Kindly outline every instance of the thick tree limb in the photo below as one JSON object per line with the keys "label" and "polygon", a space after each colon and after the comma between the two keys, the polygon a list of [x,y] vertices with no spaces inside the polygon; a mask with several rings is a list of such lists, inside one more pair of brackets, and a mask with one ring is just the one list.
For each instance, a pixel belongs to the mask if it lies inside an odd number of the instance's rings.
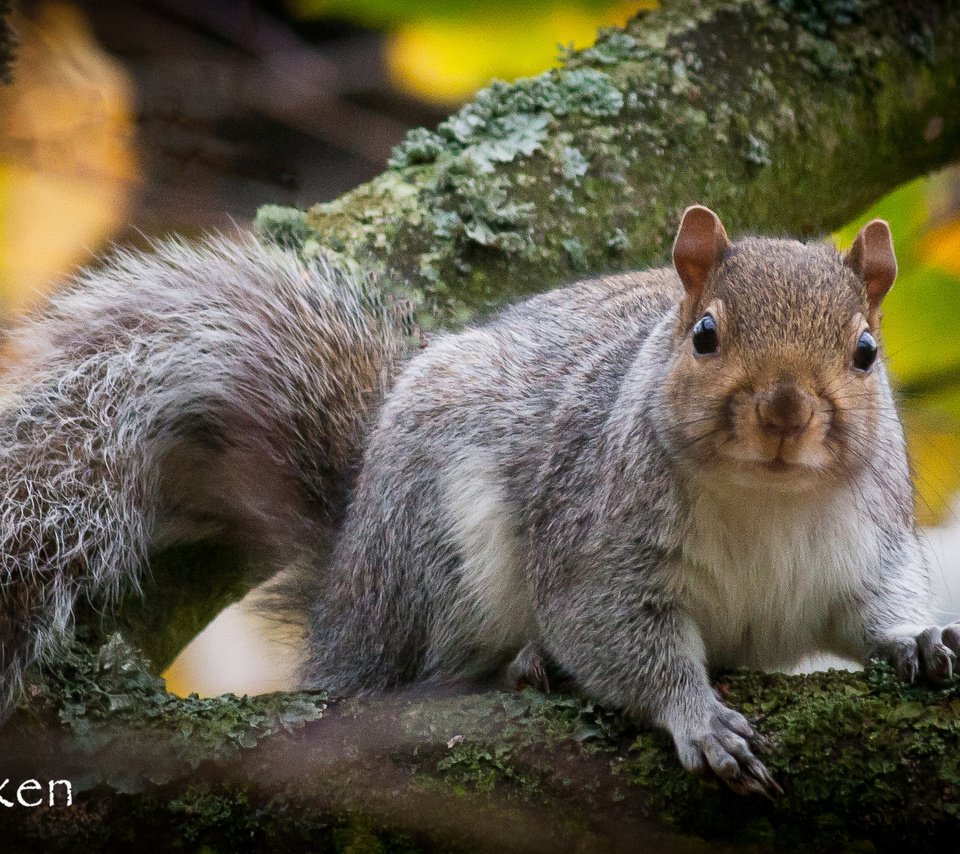
{"label": "thick tree limb", "polygon": [[730,231],[816,236],[842,225],[894,186],[960,156],[960,80],[960,12],[951,0],[896,2],[884,0],[716,0],[706,3],[676,0],[660,11],[639,15],[624,31],[608,30],[593,49],[572,55],[561,69],[536,78],[491,87],[433,132],[413,131],[395,153],[393,169],[335,201],[313,207],[305,219],[320,245],[385,270],[392,282],[421,302],[424,324],[456,323],[516,295],[542,290],[561,281],[612,268],[642,267],[665,259],[681,210],[695,200],[719,210]]}
{"label": "thick tree limb", "polygon": [[[679,0],[602,37],[596,48],[571,56],[562,69],[532,80],[490,88],[435,132],[414,132],[395,155],[395,168],[332,203],[301,213],[267,208],[259,217],[263,229],[312,253],[331,252],[382,272],[385,287],[416,304],[423,327],[458,324],[511,297],[602,269],[644,265],[664,257],[680,209],[696,200],[715,206],[735,233],[745,230],[810,235],[838,226],[897,183],[956,158],[960,151],[960,7],[956,2],[863,0]],[[393,843],[470,845],[495,833],[504,846],[529,851],[581,838],[586,846],[620,847],[643,830],[636,817],[647,814],[699,833],[749,835],[761,846],[809,837],[871,841],[878,846],[921,834],[940,839],[956,835],[960,694],[890,686],[885,676],[742,677],[729,688],[783,745],[769,763],[788,793],[777,807],[739,800],[681,774],[670,749],[657,735],[634,736],[620,720],[563,699],[519,699],[493,694],[470,698],[408,700],[395,706],[340,706],[291,744],[279,731],[316,716],[316,705],[298,695],[274,700],[175,700],[136,663],[112,655],[67,657],[62,671],[37,684],[34,700],[4,732],[10,765],[36,777],[39,756],[56,756],[65,770],[108,787],[84,800],[89,840],[145,826],[157,840],[180,832],[189,844],[237,845],[236,828],[277,841],[324,837],[332,846],[377,837]],[[159,660],[169,658],[228,601],[250,588],[244,567],[228,559],[214,575],[181,573],[174,562],[157,561],[144,605],[124,607],[116,624]],[[53,811],[0,816],[22,840],[81,819]],[[600,730],[601,753],[583,748],[581,726]],[[377,741],[371,752],[343,748],[399,729],[401,737]],[[407,735],[422,725],[426,741]]]}
{"label": "thick tree limb", "polygon": [[179,700],[164,693],[158,679],[146,676],[124,643],[114,640],[95,658],[69,655],[53,681],[71,684],[65,697],[37,700],[0,738],[6,776],[15,790],[24,779],[41,779],[46,802],[48,780],[69,779],[81,793],[69,810],[61,791],[56,808],[0,810],[0,835],[11,850],[113,850],[137,840],[152,850],[343,850],[386,850],[636,851],[929,850],[953,850],[960,827],[960,686],[936,692],[900,684],[885,666],[860,674],[830,672],[804,677],[743,674],[724,678],[718,686],[730,701],[742,707],[776,743],[766,761],[786,792],[775,804],[734,795],[715,781],[685,774],[664,735],[638,729],[618,716],[566,695],[441,692],[365,702],[331,702],[317,694],[270,695],[253,699]]}

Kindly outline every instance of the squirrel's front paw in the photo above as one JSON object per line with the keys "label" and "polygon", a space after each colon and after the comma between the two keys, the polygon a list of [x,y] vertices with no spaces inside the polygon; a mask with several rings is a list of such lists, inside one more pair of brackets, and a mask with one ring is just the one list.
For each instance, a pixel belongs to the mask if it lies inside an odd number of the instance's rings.
{"label": "squirrel's front paw", "polygon": [[901,679],[913,683],[919,673],[931,681],[938,684],[948,681],[953,673],[954,660],[960,653],[960,623],[954,623],[945,628],[931,627],[914,636],[909,635],[890,638],[878,646],[877,653],[894,667]]}
{"label": "squirrel's front paw", "polygon": [[752,751],[769,749],[769,741],[757,732],[743,715],[723,705],[718,701],[710,712],[706,726],[700,732],[674,736],[681,762],[688,771],[699,772],[712,771],[734,791],[740,794],[760,794],[772,800],[783,791]]}

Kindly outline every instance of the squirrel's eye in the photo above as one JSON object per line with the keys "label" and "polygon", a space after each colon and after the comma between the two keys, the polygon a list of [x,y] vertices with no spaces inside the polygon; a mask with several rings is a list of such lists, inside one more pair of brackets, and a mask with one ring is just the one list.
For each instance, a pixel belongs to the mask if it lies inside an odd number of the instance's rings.
{"label": "squirrel's eye", "polygon": [[878,354],[878,346],[876,340],[870,332],[866,330],[861,333],[858,340],[853,359],[854,368],[860,371],[866,372],[873,366]]}
{"label": "squirrel's eye", "polygon": [[699,355],[711,354],[717,352],[719,344],[716,321],[710,314],[706,314],[693,326],[693,345],[695,353]]}

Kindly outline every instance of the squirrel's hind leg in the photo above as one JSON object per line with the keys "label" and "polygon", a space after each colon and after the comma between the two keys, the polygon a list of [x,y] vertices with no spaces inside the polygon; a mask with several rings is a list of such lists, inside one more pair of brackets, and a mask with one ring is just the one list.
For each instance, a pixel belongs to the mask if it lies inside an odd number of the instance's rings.
{"label": "squirrel's hind leg", "polygon": [[553,668],[553,663],[550,659],[548,654],[538,641],[531,641],[524,646],[506,669],[505,676],[507,687],[514,690],[521,690],[528,687],[546,693],[550,693],[550,672]]}

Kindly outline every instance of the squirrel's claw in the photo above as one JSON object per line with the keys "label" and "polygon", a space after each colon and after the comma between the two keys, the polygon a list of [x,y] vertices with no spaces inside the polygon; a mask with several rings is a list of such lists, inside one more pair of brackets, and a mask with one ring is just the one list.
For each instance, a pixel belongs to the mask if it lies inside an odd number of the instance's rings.
{"label": "squirrel's claw", "polygon": [[755,732],[750,740],[751,747],[756,751],[763,753],[769,753],[773,751],[774,747],[773,741],[761,733]]}
{"label": "squirrel's claw", "polygon": [[892,665],[902,681],[913,683],[920,674],[934,684],[942,684],[951,680],[954,670],[954,663],[960,653],[960,624],[953,624],[943,629],[932,627],[914,636],[903,636],[890,638],[878,648],[878,653]]}
{"label": "squirrel's claw", "polygon": [[770,749],[770,741],[757,733],[743,715],[718,703],[710,719],[709,731],[678,746],[681,760],[688,770],[711,771],[725,783],[734,792],[745,795],[754,794],[760,795],[772,801],[783,792],[764,765],[755,755],[753,750],[759,747]]}
{"label": "squirrel's claw", "polygon": [[917,637],[917,641],[924,672],[930,680],[936,683],[948,682],[952,678],[954,654],[943,642],[943,633],[941,629],[934,627],[927,630]]}
{"label": "squirrel's claw", "polygon": [[752,766],[748,769],[748,773],[743,775],[736,785],[727,782],[731,789],[737,793],[747,795],[755,794],[764,797],[774,804],[779,796],[783,795],[783,791],[762,764],[755,760]]}
{"label": "squirrel's claw", "polygon": [[953,623],[942,630],[942,642],[953,652],[955,656],[960,656],[960,623]]}

